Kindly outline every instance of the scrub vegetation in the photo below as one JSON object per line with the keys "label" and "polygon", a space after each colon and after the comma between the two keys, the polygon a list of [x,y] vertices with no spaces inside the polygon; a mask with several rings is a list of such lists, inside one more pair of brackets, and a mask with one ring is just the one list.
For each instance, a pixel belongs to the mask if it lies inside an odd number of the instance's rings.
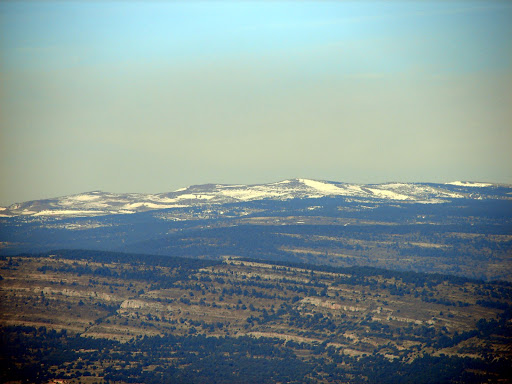
{"label": "scrub vegetation", "polygon": [[72,383],[276,383],[328,383],[349,382],[353,383],[510,382],[507,375],[512,359],[510,348],[512,341],[512,284],[501,281],[491,282],[447,275],[392,271],[366,267],[334,267],[233,257],[211,260],[74,250],[1,258],[1,309],[0,313],[2,381],[46,383],[56,380]]}

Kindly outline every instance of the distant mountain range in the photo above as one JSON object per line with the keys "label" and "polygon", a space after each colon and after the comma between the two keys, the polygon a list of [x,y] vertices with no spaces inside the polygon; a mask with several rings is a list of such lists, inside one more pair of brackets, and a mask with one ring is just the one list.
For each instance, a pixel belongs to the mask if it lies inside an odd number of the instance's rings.
{"label": "distant mountain range", "polygon": [[457,199],[512,199],[512,186],[486,183],[457,181],[443,184],[425,183],[409,183],[357,184],[306,179],[291,179],[273,183],[253,185],[224,185],[216,184],[194,185],[171,192],[155,194],[125,193],[112,193],[96,191],[49,199],[29,201],[0,208],[0,217],[15,217],[20,216],[28,218],[51,217],[90,217],[117,214],[130,214],[155,210],[162,210],[191,207],[199,207],[264,200],[283,201],[294,199],[312,199],[326,197],[339,197],[359,202],[369,201],[373,202],[384,201],[390,202],[433,203],[437,204]]}
{"label": "distant mountain range", "polygon": [[233,256],[340,266],[370,266],[390,269],[445,273],[479,278],[512,280],[512,186],[496,184],[458,181],[444,184],[414,183],[357,184],[305,179],[292,179],[268,184],[248,185],[222,185],[216,184],[196,185],[166,193],[154,194],[121,194],[96,191],[50,199],[30,201],[2,208],[0,212],[0,255],[46,252],[62,249],[83,249],[185,257],[205,259],[220,259]]}

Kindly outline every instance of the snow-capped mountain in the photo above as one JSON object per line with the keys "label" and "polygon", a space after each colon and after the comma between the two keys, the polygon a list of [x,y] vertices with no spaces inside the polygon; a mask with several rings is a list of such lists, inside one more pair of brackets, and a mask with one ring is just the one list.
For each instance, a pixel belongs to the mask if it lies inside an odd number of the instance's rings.
{"label": "snow-capped mountain", "polygon": [[512,187],[486,183],[464,182],[459,181],[443,184],[417,183],[392,183],[364,185],[306,179],[292,179],[268,184],[250,185],[227,185],[213,184],[197,185],[179,189],[173,192],[156,194],[142,194],[132,193],[124,194],[96,191],[50,199],[30,201],[0,208],[0,217],[24,216],[29,217],[48,217],[97,216],[115,214],[127,214],[146,211],[244,202],[264,200],[314,199],[328,196],[359,200],[429,203],[441,203],[454,199],[512,199]]}

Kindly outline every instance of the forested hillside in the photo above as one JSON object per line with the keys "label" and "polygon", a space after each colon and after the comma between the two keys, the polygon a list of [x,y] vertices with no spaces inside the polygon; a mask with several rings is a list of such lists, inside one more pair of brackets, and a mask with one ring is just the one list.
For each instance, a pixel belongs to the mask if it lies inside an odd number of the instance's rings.
{"label": "forested hillside", "polygon": [[365,267],[333,267],[226,257],[220,260],[207,260],[77,250],[2,258],[1,263],[1,287],[2,380],[46,383],[51,379],[64,379],[71,383],[159,383],[163,382],[192,383],[261,383],[288,382],[304,383],[352,382],[357,383],[508,382],[508,369],[512,360],[511,350],[512,286],[505,282],[487,282],[448,275],[401,272]]}

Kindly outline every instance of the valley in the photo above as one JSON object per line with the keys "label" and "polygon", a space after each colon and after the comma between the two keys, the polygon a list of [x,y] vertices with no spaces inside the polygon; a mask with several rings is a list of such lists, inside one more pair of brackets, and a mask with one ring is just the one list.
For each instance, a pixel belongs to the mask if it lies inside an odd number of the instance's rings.
{"label": "valley", "polygon": [[22,217],[0,218],[1,255],[46,252],[57,249],[88,249],[197,258],[220,259],[227,255],[232,256],[338,266],[369,266],[408,271],[445,273],[487,280],[512,280],[512,199],[473,200],[469,199],[458,199],[437,204],[424,204],[415,202],[363,201],[348,201],[345,197],[327,196],[320,198],[282,200],[265,200],[150,211],[131,214],[106,215],[94,217],[63,217],[40,218]]}

